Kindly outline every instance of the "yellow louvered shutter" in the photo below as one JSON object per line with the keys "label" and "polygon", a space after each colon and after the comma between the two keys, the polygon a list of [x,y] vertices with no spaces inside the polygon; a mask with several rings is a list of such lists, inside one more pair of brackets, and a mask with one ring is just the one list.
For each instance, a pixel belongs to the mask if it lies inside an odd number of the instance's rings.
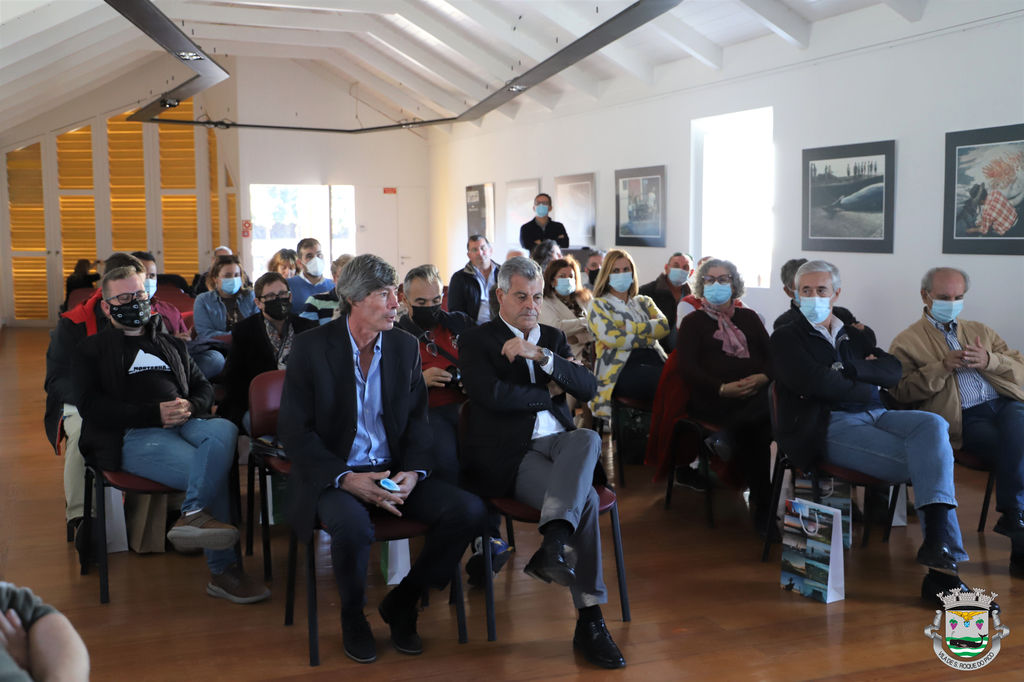
{"label": "yellow louvered shutter", "polygon": [[211,245],[213,249],[221,244],[219,208],[220,204],[217,161],[218,157],[216,136],[214,130],[207,128],[208,154],[208,167],[210,198],[210,219]]}
{"label": "yellow louvered shutter", "polygon": [[144,162],[142,123],[126,121],[130,112],[108,119],[108,156],[109,160],[112,244],[115,251],[127,251],[144,250],[148,248],[146,213]]}

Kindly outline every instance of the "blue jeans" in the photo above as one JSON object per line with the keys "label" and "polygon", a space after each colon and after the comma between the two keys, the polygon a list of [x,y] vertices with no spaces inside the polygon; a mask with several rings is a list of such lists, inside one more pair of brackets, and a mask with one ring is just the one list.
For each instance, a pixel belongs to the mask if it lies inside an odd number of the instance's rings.
{"label": "blue jeans", "polygon": [[996,490],[997,510],[1004,513],[1024,509],[1024,404],[1003,396],[962,411],[963,446],[988,461],[992,466],[996,476]]}
{"label": "blue jeans", "polygon": [[[237,427],[228,420],[217,418],[207,420],[194,418],[177,428],[132,428],[125,432],[122,449],[122,470],[186,492],[182,513],[204,509],[220,522],[230,523],[230,497],[228,482],[230,467],[234,464],[237,436]],[[221,574],[236,561],[235,550],[205,551],[208,566],[213,574]]]}
{"label": "blue jeans", "polygon": [[[880,408],[862,412],[832,411],[826,438],[825,461],[873,476],[892,484],[907,482],[908,478],[913,485],[916,508],[937,503],[949,505],[942,537],[958,562],[968,559],[963,543],[955,508],[957,504],[953,477],[954,459],[948,436],[948,423],[941,417],[930,412],[904,410],[892,411]],[[920,520],[924,531],[923,513]]]}
{"label": "blue jeans", "polygon": [[209,349],[191,356],[205,378],[211,380],[221,374],[225,366],[226,362],[226,357],[215,349]]}

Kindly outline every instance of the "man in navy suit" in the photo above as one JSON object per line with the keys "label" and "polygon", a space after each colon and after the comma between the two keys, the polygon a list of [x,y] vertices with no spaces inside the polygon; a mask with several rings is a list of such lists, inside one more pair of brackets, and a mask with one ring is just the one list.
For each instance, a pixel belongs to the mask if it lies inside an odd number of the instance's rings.
{"label": "man in navy suit", "polygon": [[506,262],[498,274],[496,293],[500,308],[498,318],[464,332],[460,338],[460,363],[470,408],[462,471],[470,490],[489,497],[511,497],[541,510],[540,527],[543,543],[524,568],[527,575],[569,587],[579,615],[573,642],[589,661],[605,668],[621,668],[626,664],[604,623],[600,607],[608,598],[602,575],[598,499],[593,483],[601,447],[600,437],[591,430],[575,428],[566,401],[567,392],[583,403],[596,395],[596,380],[592,373],[574,360],[563,332],[537,322],[543,296],[543,277],[538,263],[519,256]]}
{"label": "man in navy suit", "polygon": [[[423,381],[417,339],[393,326],[398,308],[396,271],[376,255],[361,255],[347,265],[337,286],[341,318],[296,336],[287,369],[279,419],[281,439],[294,464],[291,476],[292,524],[300,538],[311,537],[317,517],[330,534],[333,569],[340,594],[343,641],[346,655],[365,664],[377,659],[373,633],[363,613],[369,550],[374,539],[373,516],[390,513],[430,525],[421,553],[402,582],[379,605],[380,616],[389,624],[392,644],[404,654],[421,654],[423,645],[416,631],[417,601],[426,587],[444,588],[471,539],[482,532],[486,511],[481,499],[429,474],[431,433],[427,421],[427,389]],[[387,477],[398,486],[393,492],[380,485]]]}

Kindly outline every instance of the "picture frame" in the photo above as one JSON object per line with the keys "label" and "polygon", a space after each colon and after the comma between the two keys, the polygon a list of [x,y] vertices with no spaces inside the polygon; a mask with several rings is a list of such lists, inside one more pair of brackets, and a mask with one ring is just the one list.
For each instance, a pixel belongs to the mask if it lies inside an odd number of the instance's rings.
{"label": "picture frame", "polygon": [[878,253],[893,253],[893,233],[895,162],[895,140],[805,149],[802,154],[802,249],[806,251],[832,251]]}
{"label": "picture frame", "polygon": [[618,170],[615,171],[615,207],[616,223],[615,246],[637,246],[664,247],[666,243],[666,208],[667,190],[665,165]]}
{"label": "picture frame", "polygon": [[959,254],[1024,255],[1024,124],[1012,125],[946,133],[943,237],[943,253]]}

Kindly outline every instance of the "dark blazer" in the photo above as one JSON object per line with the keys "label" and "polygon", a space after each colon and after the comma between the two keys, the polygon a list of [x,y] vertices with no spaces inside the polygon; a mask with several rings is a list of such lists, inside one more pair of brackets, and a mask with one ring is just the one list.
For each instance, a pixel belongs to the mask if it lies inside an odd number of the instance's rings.
{"label": "dark blazer", "polygon": [[[799,468],[806,469],[821,457],[825,447],[825,437],[832,409],[854,410],[858,408],[881,407],[877,388],[895,386],[901,378],[901,364],[895,357],[874,346],[875,336],[868,326],[863,330],[844,325],[834,348],[801,314],[798,319],[775,330],[770,340],[776,380],[776,413],[775,436],[780,445]],[[872,353],[877,360],[865,360]],[[842,363],[842,369],[834,368],[835,363]]]}
{"label": "dark blazer", "polygon": [[[278,369],[275,352],[264,325],[264,317],[262,313],[256,313],[243,320],[234,329],[232,334],[233,338],[224,373],[224,382],[226,386],[226,394],[218,409],[218,415],[232,421],[241,427],[241,420],[249,405],[248,394],[251,380],[260,373]],[[317,322],[294,315],[290,315],[288,321],[296,335],[317,326]]]}
{"label": "dark blazer", "polygon": [[472,417],[469,421],[460,463],[467,487],[485,497],[511,496],[519,465],[531,442],[537,411],[549,410],[568,431],[574,428],[564,393],[552,398],[546,385],[552,380],[581,401],[589,401],[597,392],[597,381],[589,370],[566,359],[571,353],[564,332],[542,324],[539,345],[552,351],[555,357],[552,375],[548,375],[534,362],[537,383],[531,383],[526,360],[521,357],[510,363],[500,352],[505,342],[515,336],[500,318],[465,331],[460,337],[459,356],[464,385],[472,406]]}
{"label": "dark blazer", "polygon": [[[291,520],[299,537],[307,537],[312,531],[319,497],[325,489],[332,487],[337,476],[350,468],[347,463],[357,428],[354,364],[347,315],[296,336],[286,373],[278,424],[278,434],[293,464],[290,480]],[[380,372],[384,424],[391,458],[390,471],[430,470],[431,431],[427,422],[427,390],[422,375],[417,339],[398,329],[382,332]]]}
{"label": "dark blazer", "polygon": [[[123,434],[129,428],[162,427],[159,402],[130,392],[127,382],[127,368],[124,356],[124,333],[111,325],[103,330],[82,340],[74,349],[72,368],[73,395],[70,402],[77,405],[83,421],[79,447],[89,461],[95,461],[105,470],[120,471]],[[213,388],[190,357],[182,340],[161,332],[159,316],[154,316],[146,326],[145,333],[160,349],[164,360],[168,363],[180,394],[192,402],[192,417],[209,416],[213,400]]]}

